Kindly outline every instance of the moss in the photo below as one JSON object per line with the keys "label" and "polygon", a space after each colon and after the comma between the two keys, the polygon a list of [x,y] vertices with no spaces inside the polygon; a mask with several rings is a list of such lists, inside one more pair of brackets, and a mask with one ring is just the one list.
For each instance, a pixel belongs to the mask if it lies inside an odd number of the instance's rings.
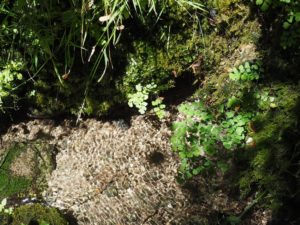
{"label": "moss", "polygon": [[[116,88],[124,98],[124,101],[127,101],[127,95],[135,92],[135,87],[138,83],[144,85],[154,83],[157,85],[155,92],[160,93],[164,92],[175,86],[175,79],[188,73],[199,76],[198,71],[191,66],[198,64],[199,59],[198,57],[201,50],[202,37],[199,32],[198,16],[192,16],[185,10],[179,7],[175,7],[170,1],[171,6],[167,9],[168,13],[161,15],[161,19],[154,28],[152,25],[153,21],[146,21],[146,26],[153,27],[152,30],[146,30],[144,35],[134,40],[127,56],[128,63],[125,69],[125,73],[116,81]],[[133,32],[133,36],[138,34]]]}
{"label": "moss", "polygon": [[[207,51],[204,51],[203,70],[205,74],[205,79],[202,83],[201,89],[197,90],[196,97],[203,99],[211,108],[216,107],[218,112],[220,105],[224,105],[231,96],[235,95],[239,92],[243,92],[244,96],[238,109],[254,112],[259,114],[253,124],[253,132],[251,135],[255,141],[252,146],[238,153],[239,175],[236,177],[240,188],[242,198],[258,191],[267,193],[264,199],[264,205],[273,209],[278,209],[283,204],[283,200],[297,194],[295,190],[299,187],[296,175],[300,168],[296,168],[293,165],[299,157],[295,150],[299,144],[297,135],[298,131],[297,124],[299,120],[299,104],[300,90],[299,85],[292,83],[275,83],[271,74],[262,74],[262,78],[258,83],[243,87],[237,85],[233,85],[228,78],[229,70],[245,61],[259,59],[264,55],[264,51],[255,47],[262,35],[262,30],[257,18],[251,17],[251,11],[249,6],[240,1],[229,1],[207,1],[208,8],[214,8],[218,11],[216,18],[203,18],[204,41]],[[255,99],[252,91],[257,92],[266,92],[275,97],[276,104],[276,108],[270,109],[270,107],[261,109]],[[267,70],[267,73],[273,70]]]}
{"label": "moss", "polygon": [[10,165],[12,162],[24,148],[24,144],[17,144],[8,149],[0,167],[0,199],[22,192],[26,191],[29,188],[30,184],[30,179],[24,177],[20,177],[12,176],[10,173]]}
{"label": "moss", "polygon": [[99,115],[97,116],[105,115],[109,110],[112,106],[112,101],[102,101],[102,102],[98,100],[93,97],[86,97],[85,99],[85,103],[84,112],[85,114],[90,116],[91,115]]}
{"label": "moss", "polygon": [[224,10],[229,8],[232,4],[240,2],[239,0],[210,0],[212,1],[208,1],[210,2],[215,6],[220,9],[224,9]]}
{"label": "moss", "polygon": [[217,13],[215,17],[208,16],[202,19],[204,37],[202,45],[201,44],[203,61],[201,66],[202,74],[206,75],[201,77],[202,87],[196,92],[196,96],[207,96],[206,102],[218,104],[223,103],[232,93],[237,92],[236,88],[229,83],[228,76],[229,73],[232,68],[247,61],[252,61],[260,58],[262,54],[256,47],[257,44],[262,34],[258,19],[251,17],[251,10],[250,6],[242,1],[207,1],[207,7],[210,9],[215,9]]}
{"label": "moss", "polygon": [[157,49],[149,44],[140,41],[133,44],[134,48],[134,52],[128,55],[129,63],[126,69],[126,73],[124,77],[119,82],[118,87],[121,92],[125,97],[127,94],[135,92],[135,85],[140,84],[144,85],[154,83],[159,85],[158,90],[162,91],[167,89],[172,86],[172,82],[169,81],[171,77],[171,71],[166,69],[166,60],[163,60],[166,56],[165,52]]}
{"label": "moss", "polygon": [[34,204],[32,205],[26,205],[19,207],[14,210],[13,217],[13,221],[10,225],[18,225],[22,224],[26,225],[33,224],[42,224],[42,222],[46,223],[50,225],[67,225],[69,224],[63,216],[57,209],[48,207],[40,204]]}
{"label": "moss", "polygon": [[[299,180],[296,175],[300,172],[295,166],[299,159],[299,126],[299,111],[300,86],[295,83],[283,83],[275,82],[272,72],[276,67],[270,69],[266,68],[259,81],[245,86],[234,84],[229,80],[228,76],[230,69],[249,60],[262,59],[265,52],[257,47],[262,35],[262,30],[258,19],[252,17],[250,7],[242,1],[227,1],[207,1],[208,8],[214,8],[218,11],[216,18],[203,18],[204,42],[208,49],[204,52],[203,69],[206,79],[202,82],[203,86],[197,92],[195,96],[206,101],[209,106],[217,111],[227,102],[228,98],[242,91],[243,97],[237,110],[252,112],[258,115],[253,123],[249,123],[249,134],[254,140],[251,146],[236,153],[239,174],[235,178],[240,188],[241,196],[245,197],[257,192],[265,193],[263,205],[275,210],[274,214],[286,200],[296,195],[299,188]],[[265,92],[275,97],[276,108],[260,107],[254,95]],[[276,73],[283,71],[279,69]],[[283,72],[278,76],[283,76]]]}
{"label": "moss", "polygon": [[42,141],[33,141],[35,142],[21,143],[16,143],[9,147],[5,150],[5,154],[0,168],[0,198],[3,198],[17,195],[19,196],[31,194],[36,194],[40,193],[43,189],[45,184],[45,176],[51,172],[54,167],[53,156],[54,152],[53,147],[49,145]]}
{"label": "moss", "polygon": [[297,183],[295,174],[299,173],[299,168],[294,168],[293,164],[296,162],[299,155],[297,148],[299,142],[297,134],[298,132],[297,124],[299,120],[298,112],[299,108],[300,88],[298,84],[274,84],[269,88],[277,95],[278,108],[272,110],[259,115],[253,123],[254,132],[253,137],[256,143],[254,149],[253,147],[246,152],[249,167],[241,174],[240,185],[243,195],[247,195],[252,189],[253,185],[257,186],[257,191],[266,192],[267,196],[264,203],[268,207],[270,207],[276,211],[284,204],[282,199],[287,199],[296,194],[296,190],[300,187]]}
{"label": "moss", "polygon": [[[62,85],[57,81],[56,75],[50,71],[46,74],[42,74],[34,85],[36,93],[32,98],[31,104],[40,111],[49,115],[64,113],[78,114],[81,110],[84,114],[97,116],[107,114],[116,104],[126,104],[128,94],[135,92],[135,85],[140,83],[144,85],[154,82],[157,86],[156,94],[164,93],[175,85],[176,78],[188,74],[194,74],[199,83],[204,80],[209,85],[204,85],[205,92],[209,97],[216,89],[221,90],[216,85],[225,84],[227,71],[235,63],[236,59],[228,57],[242,46],[257,42],[261,34],[258,21],[250,17],[250,8],[244,1],[228,0],[224,1],[210,0],[204,2],[208,9],[216,9],[218,13],[214,17],[208,12],[202,12],[202,15],[188,7],[189,12],[183,7],[178,6],[175,1],[166,1],[165,12],[161,15],[159,20],[155,22],[156,16],[150,15],[140,20],[136,18],[126,21],[126,33],[122,37],[116,49],[111,49],[111,58],[115,68],[108,68],[107,73],[101,83],[97,83],[97,79],[85,76],[90,70],[79,63],[69,75],[65,76]],[[64,71],[64,65],[57,64],[59,71]],[[213,102],[221,96],[215,92]],[[88,93],[84,92],[88,83],[90,83]],[[98,70],[99,75],[103,71]]]}

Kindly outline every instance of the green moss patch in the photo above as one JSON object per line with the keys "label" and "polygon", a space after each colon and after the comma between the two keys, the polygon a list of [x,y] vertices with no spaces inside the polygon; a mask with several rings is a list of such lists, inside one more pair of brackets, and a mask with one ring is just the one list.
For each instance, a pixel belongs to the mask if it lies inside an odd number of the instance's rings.
{"label": "green moss patch", "polygon": [[53,157],[54,150],[51,146],[46,143],[42,141],[34,141],[36,142],[20,143],[15,143],[10,146],[3,151],[1,164],[0,167],[0,198],[2,198],[29,193],[37,193],[41,192],[44,187],[44,183],[45,175],[51,172],[54,166],[53,163]]}
{"label": "green moss patch", "polygon": [[24,148],[24,144],[16,144],[7,150],[3,158],[2,157],[2,162],[0,166],[0,198],[11,196],[18,193],[26,191],[29,187],[31,182],[30,178],[22,177],[12,176],[10,170],[10,165],[12,162]]}
{"label": "green moss patch", "polygon": [[265,204],[274,209],[277,209],[284,204],[284,199],[288,199],[294,196],[298,195],[296,190],[300,188],[297,179],[297,174],[300,172],[295,163],[300,159],[299,146],[298,129],[297,124],[299,120],[299,107],[300,90],[299,86],[291,84],[278,84],[271,87],[277,95],[278,108],[262,114],[257,117],[253,124],[253,137],[255,142],[255,146],[247,150],[244,154],[248,159],[249,167],[241,174],[240,185],[243,195],[248,194],[254,184],[260,191],[264,191],[268,194],[266,199]]}
{"label": "green moss patch", "polygon": [[13,221],[10,225],[18,225],[22,224],[27,225],[31,224],[48,225],[67,225],[69,224],[63,216],[57,209],[41,205],[42,204],[35,204],[31,205],[25,205],[17,208],[14,212],[13,217]]}
{"label": "green moss patch", "polygon": [[26,205],[20,206],[14,209],[13,214],[8,214],[0,213],[0,224],[3,225],[30,225],[34,224],[41,225],[66,225],[70,224],[68,222],[58,209],[50,207],[40,204],[28,204],[30,205]]}

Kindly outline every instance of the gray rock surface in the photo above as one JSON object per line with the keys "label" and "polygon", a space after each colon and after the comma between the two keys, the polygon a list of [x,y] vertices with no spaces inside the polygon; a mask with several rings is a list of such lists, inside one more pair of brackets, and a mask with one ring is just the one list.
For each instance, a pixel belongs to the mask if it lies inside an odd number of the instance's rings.
{"label": "gray rock surface", "polygon": [[50,121],[44,121],[34,120],[22,125],[12,126],[11,131],[2,137],[5,142],[13,138],[20,141],[38,139],[41,135],[48,138],[49,144],[54,145],[58,151],[56,158],[56,168],[47,179],[48,188],[44,191],[44,197],[48,204],[61,209],[72,211],[80,224],[123,224],[180,224],[180,218],[188,217],[188,212],[191,208],[188,198],[175,179],[179,162],[171,150],[169,141],[170,131],[164,123],[155,125],[144,116],[132,117],[130,126],[123,121],[103,122],[92,119],[84,121],[77,127],[69,126],[68,121],[57,127]]}

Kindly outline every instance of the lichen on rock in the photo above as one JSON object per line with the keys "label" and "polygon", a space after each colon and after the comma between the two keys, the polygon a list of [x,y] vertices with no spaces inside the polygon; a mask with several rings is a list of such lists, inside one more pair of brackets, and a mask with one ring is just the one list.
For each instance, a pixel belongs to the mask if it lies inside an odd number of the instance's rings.
{"label": "lichen on rock", "polygon": [[[172,156],[168,142],[169,130],[165,125],[157,129],[142,117],[136,117],[131,122],[131,128],[125,128],[116,123],[104,123],[91,120],[84,122],[85,128],[74,129],[69,136],[63,140],[58,146],[60,150],[57,156],[57,167],[48,180],[48,188],[45,194],[45,199],[52,205],[64,209],[72,210],[78,219],[80,224],[138,224],[154,222],[162,224],[173,220],[184,211],[187,198],[184,195],[175,180],[178,163]],[[151,161],[151,154],[161,154],[161,159],[158,164]]]}
{"label": "lichen on rock", "polygon": [[34,163],[35,153],[32,149],[26,149],[22,152],[21,152],[19,156],[14,160],[13,161],[10,166],[10,171],[11,171],[13,176],[34,177],[34,171],[35,167]]}

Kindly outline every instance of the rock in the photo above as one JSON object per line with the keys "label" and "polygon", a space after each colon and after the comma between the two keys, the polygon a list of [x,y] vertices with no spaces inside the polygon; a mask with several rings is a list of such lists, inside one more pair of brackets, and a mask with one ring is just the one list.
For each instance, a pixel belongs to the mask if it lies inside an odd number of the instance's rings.
{"label": "rock", "polygon": [[[77,127],[70,127],[67,122],[58,126],[42,121],[30,121],[21,125],[17,125],[2,137],[5,142],[14,141],[20,141],[40,150],[36,152],[26,148],[21,156],[26,158],[26,163],[32,157],[32,153],[40,153],[34,157],[42,159],[36,164],[38,169],[49,174],[40,178],[43,184],[42,195],[48,205],[73,213],[79,225],[110,224],[188,224],[191,213],[203,215],[208,212],[208,209],[191,200],[192,194],[183,189],[176,181],[177,171],[179,164],[178,158],[174,155],[171,149],[169,139],[171,132],[165,123],[155,125],[144,116],[137,116],[132,118],[130,127],[124,127],[120,121],[114,122],[103,122],[92,119],[84,121]],[[49,164],[45,163],[49,152],[53,153],[57,152],[55,169],[50,173]],[[32,141],[33,133],[33,126],[37,127],[45,135],[41,141],[37,136]],[[16,173],[18,167],[26,165],[17,160],[12,168]],[[30,174],[29,170],[25,173]]]}
{"label": "rock", "polygon": [[[184,203],[187,199],[176,182],[175,177],[177,173],[178,162],[171,151],[169,143],[169,131],[165,124],[155,128],[144,116],[133,117],[130,127],[125,127],[123,123],[119,121],[110,123],[93,120],[84,121],[82,126],[71,131],[69,135],[62,138],[57,147],[59,151],[57,155],[57,167],[48,179],[48,188],[46,198],[51,205],[64,210],[72,210],[80,225],[81,224],[141,224],[146,220],[159,224],[165,224],[167,220],[186,213],[189,204]],[[170,207],[170,199],[181,202],[183,207]],[[164,213],[159,216],[155,214],[161,208]],[[58,188],[61,192],[54,192]]]}
{"label": "rock", "polygon": [[[46,176],[49,176],[55,165],[54,159],[55,149],[53,145],[49,144],[45,141],[41,140],[37,140],[33,141],[29,140],[20,142],[16,142],[13,140],[6,139],[7,136],[3,138],[7,140],[6,141],[4,146],[0,151],[5,153],[1,159],[1,167],[2,171],[0,174],[1,184],[3,187],[0,192],[0,196],[5,197],[16,196],[25,192],[29,192],[32,194],[37,194],[45,188],[46,182]],[[16,136],[15,140],[19,139]],[[30,136],[27,137],[30,139]]]}
{"label": "rock", "polygon": [[14,159],[10,166],[10,170],[14,176],[20,176],[32,178],[35,174],[35,153],[33,149],[31,148],[27,148],[22,151],[18,157],[16,157],[15,161]]}

